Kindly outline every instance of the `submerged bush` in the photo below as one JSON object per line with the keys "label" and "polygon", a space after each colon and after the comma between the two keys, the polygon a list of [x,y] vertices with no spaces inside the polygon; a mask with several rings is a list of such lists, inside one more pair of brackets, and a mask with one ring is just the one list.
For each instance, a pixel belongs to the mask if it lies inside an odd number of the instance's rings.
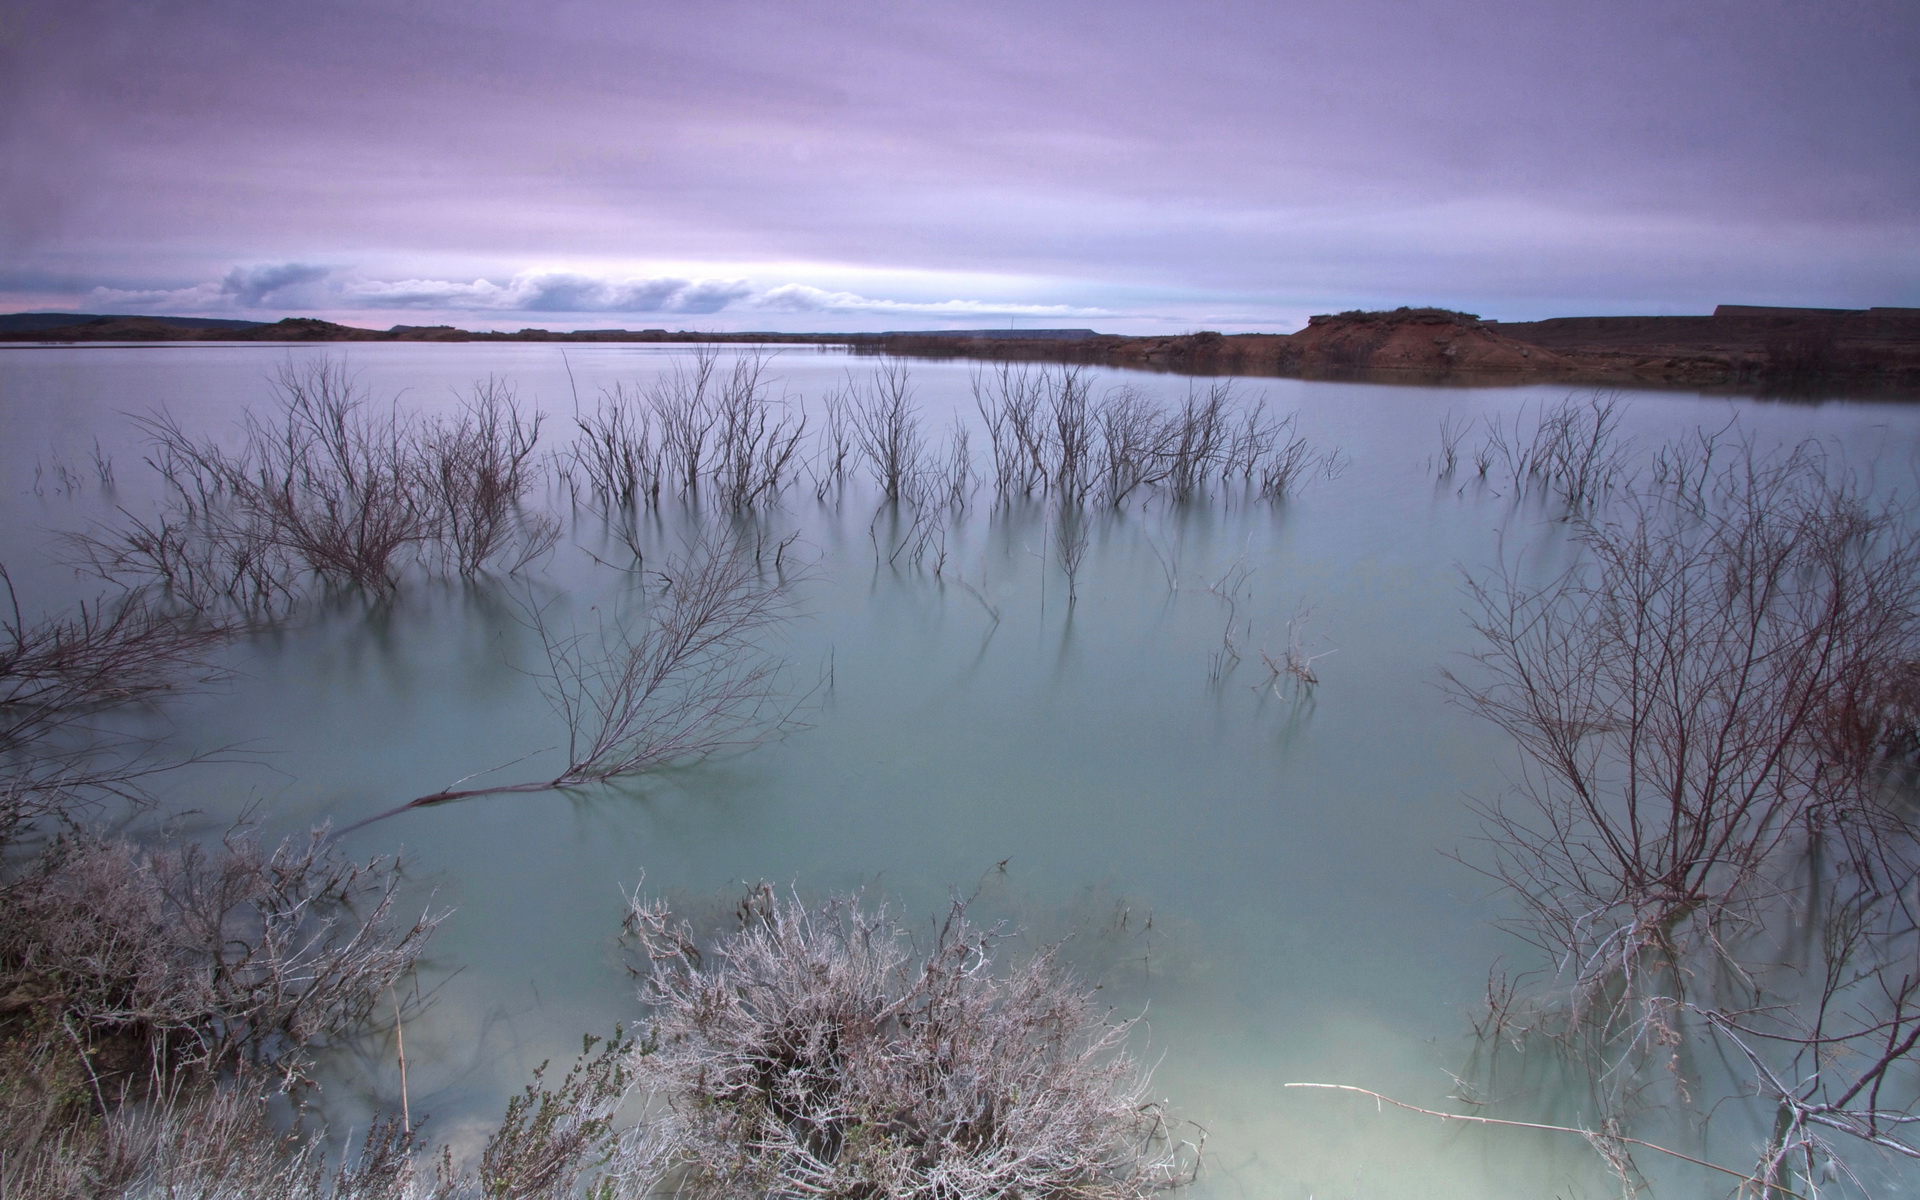
{"label": "submerged bush", "polygon": [[315,1046],[362,1025],[389,987],[412,968],[438,920],[429,914],[409,923],[392,920],[398,873],[388,859],[360,865],[341,858],[319,833],[269,849],[238,833],[215,850],[169,842],[146,850],[127,841],[76,834],[59,839],[0,883],[0,1043],[9,1055],[37,1057],[43,1040],[83,1056],[93,1102],[108,1105],[135,1088],[169,1086],[181,1072],[218,1074],[249,1065],[269,1067],[282,1076],[298,1076]]}
{"label": "submerged bush", "polygon": [[273,379],[278,411],[244,413],[238,446],[230,450],[163,413],[135,420],[149,434],[151,463],[167,486],[169,501],[146,520],[127,513],[126,527],[76,535],[70,541],[87,568],[127,586],[155,584],[177,605],[202,613],[264,617],[291,611],[315,584],[391,595],[409,567],[418,563],[472,578],[496,566],[515,573],[552,546],[559,536],[554,520],[521,508],[543,471],[533,456],[544,417],[522,410],[510,385],[492,378],[476,383],[458,415],[425,420],[393,405],[381,411],[340,360],[324,359],[297,366],[289,362]]}
{"label": "submerged bush", "polygon": [[892,913],[843,896],[812,908],[762,885],[741,907],[741,928],[700,949],[687,926],[657,904],[634,902],[627,927],[651,962],[643,995],[651,1011],[642,1053],[633,1059],[637,1085],[667,1102],[651,1143],[652,1175],[690,1197],[789,1195],[920,1197],[1138,1197],[1187,1181],[1197,1161],[1197,1149],[1173,1140],[1159,1106],[1143,1099],[1147,1077],[1123,1047],[1132,1022],[1113,1022],[1048,951],[1010,968],[996,961],[1001,932],[975,928],[957,904],[922,955]]}
{"label": "submerged bush", "polygon": [[[1860,1148],[1920,1163],[1914,1085],[1920,1065],[1920,951],[1911,899],[1920,880],[1920,827],[1914,822],[1915,664],[1920,662],[1920,516],[1908,503],[1884,500],[1814,445],[1768,457],[1745,445],[1728,458],[1705,436],[1659,454],[1651,483],[1628,488],[1602,511],[1572,517],[1585,559],[1546,585],[1529,584],[1511,567],[1474,586],[1483,648],[1472,683],[1453,681],[1456,696],[1513,738],[1523,764],[1509,793],[1482,803],[1493,874],[1523,906],[1516,926],[1551,965],[1520,985],[1493,988],[1483,1035],[1566,1053],[1586,1071],[1603,1114],[1622,1126],[1656,1103],[1691,1109],[1719,1083],[1695,1063],[1747,1063],[1757,1104],[1774,1108],[1750,1180],[1773,1196],[1836,1171]],[[1613,457],[1599,419],[1587,425],[1604,461]]]}

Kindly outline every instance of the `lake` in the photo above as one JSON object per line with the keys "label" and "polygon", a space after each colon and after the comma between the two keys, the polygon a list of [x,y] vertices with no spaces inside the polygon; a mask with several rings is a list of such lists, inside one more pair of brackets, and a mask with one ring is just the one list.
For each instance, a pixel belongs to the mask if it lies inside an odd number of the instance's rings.
{"label": "lake", "polygon": [[[411,1108],[458,1145],[545,1061],[638,1014],[616,936],[632,888],[713,909],[761,879],[810,897],[863,888],[925,928],[956,892],[1032,946],[1066,938],[1064,955],[1120,1017],[1142,1017],[1133,1042],[1174,1114],[1206,1129],[1206,1165],[1193,1197],[1522,1197],[1604,1193],[1612,1186],[1580,1138],[1526,1130],[1461,1128],[1347,1095],[1283,1090],[1287,1082],[1350,1083],[1442,1110],[1473,1053],[1470,1020],[1495,963],[1524,971],[1530,950],[1497,926],[1513,905],[1489,880],[1473,801],[1506,789],[1519,762],[1505,735],[1448,699],[1442,675],[1476,648],[1464,579],[1506,560],[1544,579],[1576,554],[1558,510],[1466,465],[1440,472],[1441,424],[1526,420],[1567,397],[1566,387],[1443,388],[1263,379],[1232,384],[1338,461],[1277,500],[1225,486],[1182,504],[1146,494],[1088,511],[1077,570],[1063,569],[1059,512],[1043,497],[999,503],[986,484],[914,549],[864,469],[821,499],[805,474],[756,520],[767,546],[788,542],[795,616],[776,631],[795,717],[784,734],[750,749],[566,794],[493,795],[406,812],[346,834],[353,856],[405,852],[412,904],[450,908],[419,985],[434,1001],[406,1031]],[[163,818],[210,835],[248,814],[274,837],[326,822],[340,828],[481,771],[551,772],[566,732],[540,694],[534,610],[556,630],[593,630],[633,588],[632,550],[546,472],[532,502],[561,520],[560,544],[519,575],[482,584],[410,577],[391,604],[319,603],[230,647],[230,679],[137,719],[175,752],[229,751],[230,760],[167,774],[155,783]],[[0,551],[29,607],[51,610],[99,587],[67,566],[57,537],[152,512],[163,497],[132,416],[165,410],[195,432],[230,438],[246,409],[271,410],[273,372],[320,356],[342,361],[376,403],[451,414],[476,380],[503,379],[546,417],[540,452],[561,451],[603,389],[644,387],[692,359],[682,345],[395,345],[23,347],[0,350]],[[1920,409],[1882,402],[1803,404],[1669,392],[1616,392],[1621,434],[1639,453],[1693,430],[1732,427],[1764,447],[1819,438],[1883,488],[1912,490],[1920,457]],[[974,386],[991,368],[942,360],[904,364],[926,437],[944,445],[955,421],[969,429],[976,474],[989,463]],[[776,391],[820,431],[830,391],[871,374],[874,361],[789,347],[765,360]],[[398,1100],[398,1072],[379,1045],[329,1062],[324,1100],[344,1126]],[[638,520],[632,537],[656,567],[687,545],[703,516],[672,501]],[[1167,404],[1214,382],[1102,369],[1090,375],[1095,398],[1124,385]],[[1578,1123],[1579,1108],[1519,1098],[1500,1116]],[[1292,638],[1319,682],[1274,673]]]}

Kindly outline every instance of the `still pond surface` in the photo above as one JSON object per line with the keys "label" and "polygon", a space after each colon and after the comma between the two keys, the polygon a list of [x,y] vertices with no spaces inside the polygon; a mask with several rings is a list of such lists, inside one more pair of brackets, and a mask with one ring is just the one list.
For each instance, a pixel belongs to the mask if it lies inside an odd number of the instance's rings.
{"label": "still pond surface", "polygon": [[[1499,733],[1449,701],[1441,682],[1475,647],[1463,581],[1506,557],[1544,573],[1569,560],[1566,524],[1470,467],[1439,477],[1440,423],[1522,419],[1567,396],[1563,387],[1474,390],[1247,379],[1234,385],[1345,463],[1278,503],[1219,489],[1203,502],[1138,501],[1090,519],[1084,560],[1069,581],[1045,500],[1000,506],[983,486],[919,561],[898,555],[866,473],[822,502],[804,477],[762,521],[770,545],[795,534],[797,617],[781,630],[800,726],[754,750],[569,795],[494,796],[406,813],[348,834],[352,854],[406,853],[414,903],[450,908],[421,985],[435,1000],[407,1031],[411,1107],[447,1139],[492,1118],[533,1067],[636,1014],[616,937],[627,891],[637,886],[697,906],[730,904],[743,882],[769,880],[811,896],[864,888],[925,925],[957,891],[1035,944],[1066,937],[1066,957],[1121,1016],[1143,1016],[1134,1044],[1175,1113],[1208,1131],[1199,1197],[1525,1197],[1610,1194],[1611,1186],[1578,1138],[1458,1128],[1347,1096],[1283,1090],[1290,1081],[1348,1082],[1442,1109],[1472,1053],[1469,1021],[1494,963],[1524,970],[1527,950],[1495,925],[1512,906],[1486,879],[1471,800],[1505,788],[1516,759]],[[542,662],[525,611],[583,630],[630,585],[631,552],[552,484],[534,497],[564,521],[560,546],[519,576],[482,587],[415,578],[389,606],[342,602],[235,645],[227,683],[169,704],[151,719],[176,751],[238,748],[239,761],[164,777],[165,810],[188,829],[216,832],[247,813],[275,837],[328,821],[337,828],[523,756],[529,775],[554,761],[565,734],[529,672]],[[231,436],[243,411],[275,404],[268,378],[289,359],[342,358],[376,402],[451,414],[475,380],[504,379],[547,417],[541,451],[565,448],[575,408],[618,384],[641,387],[689,360],[690,347],[377,345],[343,348],[232,346],[13,348],[0,353],[0,552],[31,604],[56,607],[96,588],[65,567],[57,535],[152,510],[160,498],[133,416],[166,410],[198,433]],[[1623,434],[1640,447],[1729,422],[1762,445],[1821,438],[1887,486],[1911,489],[1920,457],[1920,409],[1875,403],[1794,404],[1678,393],[1619,393]],[[937,444],[955,421],[972,427],[976,469],[986,465],[971,364],[910,363],[920,421]],[[820,427],[822,397],[872,362],[788,347],[766,365],[789,401]],[[330,1065],[326,1099],[344,1125],[399,1099],[388,1046]],[[657,556],[681,547],[697,519],[669,505],[639,535]],[[1187,379],[1101,370],[1093,392],[1127,384],[1169,402],[1187,393]],[[1291,625],[1320,682],[1307,688],[1262,664],[1283,659]],[[96,444],[115,481],[102,487],[92,462]]]}

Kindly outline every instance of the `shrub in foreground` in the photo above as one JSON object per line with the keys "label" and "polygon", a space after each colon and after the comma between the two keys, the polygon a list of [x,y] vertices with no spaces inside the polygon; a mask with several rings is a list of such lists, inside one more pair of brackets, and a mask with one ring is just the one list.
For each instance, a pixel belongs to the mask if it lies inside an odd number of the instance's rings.
{"label": "shrub in foreground", "polygon": [[1048,951],[1010,968],[995,960],[1003,935],[974,927],[957,904],[921,954],[893,914],[844,896],[812,908],[763,886],[742,903],[740,928],[700,948],[687,925],[658,904],[634,902],[627,927],[650,961],[643,995],[651,1011],[641,1051],[632,1061],[637,1086],[667,1101],[650,1141],[651,1175],[689,1197],[800,1195],[915,1197],[1138,1197],[1185,1182],[1197,1164],[1197,1148],[1174,1140],[1159,1106],[1144,1099],[1146,1076],[1123,1047],[1132,1022],[1114,1022]]}

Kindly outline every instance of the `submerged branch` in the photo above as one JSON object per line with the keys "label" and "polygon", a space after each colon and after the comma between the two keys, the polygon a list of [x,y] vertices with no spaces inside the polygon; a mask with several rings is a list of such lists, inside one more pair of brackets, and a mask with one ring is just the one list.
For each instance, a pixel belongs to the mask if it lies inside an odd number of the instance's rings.
{"label": "submerged branch", "polygon": [[[1314,1089],[1347,1092],[1367,1096],[1379,1103],[1387,1104],[1412,1112],[1444,1120],[1572,1134],[1591,1142],[1602,1141],[1631,1144],[1736,1178],[1745,1183],[1766,1187],[1766,1182],[1752,1175],[1691,1156],[1651,1142],[1622,1135],[1546,1123],[1519,1121],[1444,1112],[1414,1105],[1374,1091],[1353,1085],[1310,1082],[1291,1082],[1281,1085],[1285,1088]],[[1804,1200],[1808,1198],[1776,1185],[1771,1185],[1778,1194]]]}
{"label": "submerged branch", "polygon": [[541,689],[568,732],[566,768],[550,778],[468,788],[447,787],[341,829],[342,834],[407,810],[485,795],[538,793],[585,786],[760,743],[790,725],[799,700],[785,693],[788,663],[764,642],[790,615],[789,582],[765,580],[749,545],[732,539],[699,543],[658,573],[663,585],[639,622],[607,621],[591,635],[555,636],[538,608],[530,619],[547,657],[547,670],[539,673]]}

